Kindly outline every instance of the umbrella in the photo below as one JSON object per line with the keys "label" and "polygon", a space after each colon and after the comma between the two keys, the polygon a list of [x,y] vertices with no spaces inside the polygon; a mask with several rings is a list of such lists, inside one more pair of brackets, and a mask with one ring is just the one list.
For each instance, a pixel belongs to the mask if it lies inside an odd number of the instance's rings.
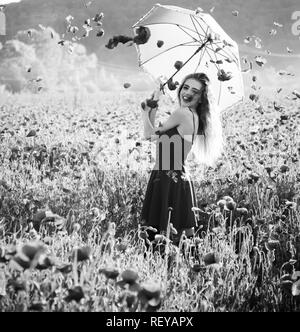
{"label": "umbrella", "polygon": [[156,81],[166,88],[169,95],[176,99],[176,88],[186,75],[195,72],[205,72],[211,81],[210,87],[215,101],[221,111],[233,106],[244,99],[244,90],[238,46],[236,42],[229,37],[211,15],[203,12],[197,12],[179,7],[157,4],[133,26],[134,33],[139,34],[142,28],[145,37],[144,42],[136,43],[139,65]]}

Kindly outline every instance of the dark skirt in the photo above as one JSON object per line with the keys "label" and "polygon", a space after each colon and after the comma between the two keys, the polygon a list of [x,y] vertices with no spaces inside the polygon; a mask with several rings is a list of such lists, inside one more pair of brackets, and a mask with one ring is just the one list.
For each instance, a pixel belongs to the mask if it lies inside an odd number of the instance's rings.
{"label": "dark skirt", "polygon": [[193,207],[197,207],[196,203],[194,187],[193,183],[185,172],[176,170],[177,171],[172,171],[152,170],[148,184],[143,204],[141,216],[142,224],[146,226],[151,226],[155,228],[160,232],[167,230],[169,214],[169,207],[172,207],[170,222],[178,232],[180,234],[184,229],[188,229],[197,226],[196,216],[192,209]]}

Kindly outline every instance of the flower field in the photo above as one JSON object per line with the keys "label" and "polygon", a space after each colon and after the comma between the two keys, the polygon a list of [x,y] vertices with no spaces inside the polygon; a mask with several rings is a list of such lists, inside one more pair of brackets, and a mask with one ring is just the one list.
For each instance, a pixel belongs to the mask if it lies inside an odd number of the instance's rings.
{"label": "flower field", "polygon": [[[261,98],[259,103],[250,100],[224,113],[222,118],[226,148],[215,168],[199,167],[189,157],[188,166],[195,187],[198,206],[194,208],[200,218],[201,224],[194,240],[182,237],[179,246],[173,246],[169,235],[157,236],[154,244],[150,246],[145,228],[140,223],[140,214],[150,170],[154,165],[155,145],[142,139],[141,102],[149,95],[127,91],[118,93],[103,93],[95,95],[26,94],[14,95],[0,92],[0,311],[111,311],[115,312],[160,311],[216,312],[221,311],[300,311],[300,166],[300,98],[270,100]],[[175,106],[166,98],[161,103],[158,116],[161,122]]]}

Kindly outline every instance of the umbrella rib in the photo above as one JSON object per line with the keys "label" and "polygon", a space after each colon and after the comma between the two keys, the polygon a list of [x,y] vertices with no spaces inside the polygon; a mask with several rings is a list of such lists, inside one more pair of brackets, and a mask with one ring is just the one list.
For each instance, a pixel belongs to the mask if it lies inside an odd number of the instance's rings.
{"label": "umbrella rib", "polygon": [[195,29],[197,33],[201,43],[203,43],[203,39],[202,41],[201,36],[197,28],[193,19],[193,17],[194,16],[190,15],[190,18]]}
{"label": "umbrella rib", "polygon": [[[228,55],[230,57],[234,57],[238,62],[238,59],[234,53],[233,53],[230,55],[226,50],[225,52],[224,48],[222,48],[222,51]],[[217,41],[219,42],[214,42],[214,44],[220,43],[224,43],[221,41]]]}
{"label": "umbrella rib", "polygon": [[[218,52],[217,53],[226,58],[230,58],[234,57],[236,61],[236,56],[233,54],[231,55],[228,53],[223,49],[222,49]],[[216,53],[215,50],[211,49],[213,48],[207,47],[208,48],[215,53]],[[220,53],[222,50],[226,55]]]}
{"label": "umbrella rib", "polygon": [[[196,19],[194,16],[195,20],[199,26],[202,30],[205,35],[207,34],[207,31],[205,32],[202,26],[198,20],[197,21],[197,17]],[[205,25],[209,28],[208,24],[206,23],[205,22],[202,18],[201,19]]]}
{"label": "umbrella rib", "polygon": [[221,69],[219,67],[212,58],[209,52],[205,49],[205,50],[209,56],[211,60],[212,60],[214,65],[215,65],[218,71]]}
{"label": "umbrella rib", "polygon": [[212,48],[208,47],[206,48],[210,49],[214,54],[218,53],[219,55],[225,57],[223,58],[228,58],[229,56],[230,55],[225,55],[220,53],[220,51],[218,52],[214,52],[216,51]]}
{"label": "umbrella rib", "polygon": [[[195,70],[195,73],[197,71],[200,65],[204,55],[205,51],[205,49],[202,49],[201,52],[201,54],[199,58],[198,64]],[[207,29],[208,31],[208,26]]]}
{"label": "umbrella rib", "polygon": [[[199,40],[194,37],[188,33],[188,32],[183,29],[184,28],[179,25],[177,25],[179,29],[180,29],[185,33],[196,41],[199,42]],[[192,30],[190,31],[195,32],[194,30],[190,29],[188,30]],[[196,31],[199,36],[201,35],[197,32],[199,31]],[[201,39],[200,42],[202,42]]]}
{"label": "umbrella rib", "polygon": [[140,64],[141,66],[152,60],[161,55],[175,48],[182,46],[194,46],[194,47],[198,45],[187,45],[189,44],[194,42],[195,41],[191,41],[186,43],[180,44],[179,44],[168,49],[163,51],[163,52],[157,54],[144,62]]}
{"label": "umbrella rib", "polygon": [[[184,30],[183,30],[183,26],[186,29],[192,31],[190,32],[195,32],[194,30],[188,27],[179,25],[180,24],[170,23],[161,22],[158,22],[154,23],[142,25],[145,27],[147,26],[162,25],[174,25],[180,28],[180,29],[186,33],[192,38],[196,40],[198,39],[196,39],[190,35]],[[205,37],[204,35],[203,37]]]}
{"label": "umbrella rib", "polygon": [[[195,19],[200,28],[203,30],[203,33],[207,34],[207,32],[205,32],[199,21],[196,19]],[[209,28],[207,24],[202,18],[200,18],[203,22],[203,23],[207,25],[208,29]],[[219,43],[223,44],[223,43],[222,41],[213,42],[216,43],[214,44]],[[238,61],[238,60],[235,55],[234,54],[232,55],[231,56],[235,57],[236,60]],[[229,58],[230,56],[230,55],[223,50],[228,56]]]}
{"label": "umbrella rib", "polygon": [[[209,27],[204,21],[202,18],[202,20],[207,26],[207,31],[205,32],[199,21],[191,15],[190,16],[191,20],[199,36],[201,42],[202,42],[201,39],[200,34],[196,26],[194,21],[196,21],[198,25],[202,30],[205,35],[207,35],[207,34]],[[230,55],[228,54],[223,49],[219,51],[223,51],[223,52],[228,55],[226,57],[224,54],[218,53],[225,58],[230,58]],[[217,61],[216,53],[213,49],[208,46],[205,46],[209,49],[210,49],[214,54]],[[197,67],[198,68],[201,62],[202,58],[200,58],[199,63]],[[220,70],[220,69],[217,65],[217,69]],[[209,55],[210,55],[208,51],[206,50]],[[214,60],[210,57],[213,62]],[[221,41],[220,43],[222,43]]]}

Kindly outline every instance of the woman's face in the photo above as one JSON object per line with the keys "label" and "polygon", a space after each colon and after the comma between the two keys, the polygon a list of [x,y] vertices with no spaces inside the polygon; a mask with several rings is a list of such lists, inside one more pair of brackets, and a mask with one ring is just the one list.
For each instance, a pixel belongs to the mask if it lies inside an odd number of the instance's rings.
{"label": "woman's face", "polygon": [[180,97],[180,105],[183,107],[189,107],[195,109],[199,103],[201,99],[202,90],[203,84],[200,82],[196,80],[191,78],[192,79],[187,79],[183,85],[182,90],[181,88],[179,99]]}

